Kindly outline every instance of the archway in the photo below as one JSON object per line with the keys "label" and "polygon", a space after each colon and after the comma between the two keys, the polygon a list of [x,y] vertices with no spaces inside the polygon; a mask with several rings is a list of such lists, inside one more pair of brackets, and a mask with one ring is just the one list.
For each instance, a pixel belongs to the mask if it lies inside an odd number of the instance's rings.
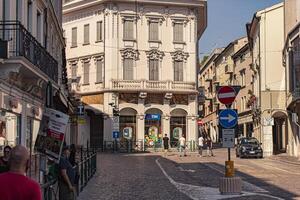
{"label": "archway", "polygon": [[287,117],[285,113],[280,111],[273,113],[274,123],[274,124],[272,128],[273,146],[273,154],[285,153],[288,141],[287,142],[288,137],[287,130],[286,121],[287,123]]}
{"label": "archway", "polygon": [[149,108],[145,113],[145,136],[144,134],[145,146],[148,147],[152,148],[155,147],[160,147],[162,143],[162,133],[161,120],[162,112],[160,109],[154,108]]}
{"label": "archway", "polygon": [[187,138],[186,127],[186,117],[188,113],[183,109],[178,108],[173,110],[172,110],[170,114],[171,114],[170,123],[170,137],[171,147],[173,147],[177,146],[178,141],[181,136],[183,136],[186,138]]}
{"label": "archway", "polygon": [[120,142],[124,142],[129,140],[134,141],[136,141],[136,118],[137,112],[135,109],[131,108],[124,108],[120,110],[120,117],[119,121],[120,133]]}

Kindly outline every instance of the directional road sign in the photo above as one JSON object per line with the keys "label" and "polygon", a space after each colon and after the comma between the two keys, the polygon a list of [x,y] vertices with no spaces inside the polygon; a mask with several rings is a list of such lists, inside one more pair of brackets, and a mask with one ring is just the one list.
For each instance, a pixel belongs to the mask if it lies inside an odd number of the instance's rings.
{"label": "directional road sign", "polygon": [[231,109],[226,109],[222,110],[219,114],[219,124],[224,128],[232,128],[236,126],[238,119],[238,115],[236,111]]}
{"label": "directional road sign", "polygon": [[234,88],[230,86],[222,86],[218,89],[217,96],[220,102],[226,105],[232,104],[232,103],[235,99],[237,94]]}

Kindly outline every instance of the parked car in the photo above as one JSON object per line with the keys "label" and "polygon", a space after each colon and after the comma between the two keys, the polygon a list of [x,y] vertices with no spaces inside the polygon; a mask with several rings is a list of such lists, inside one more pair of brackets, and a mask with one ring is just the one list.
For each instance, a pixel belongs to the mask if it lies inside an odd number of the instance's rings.
{"label": "parked car", "polygon": [[259,142],[256,138],[252,137],[246,137],[238,140],[238,143],[236,149],[236,157],[244,158],[245,157],[250,157],[263,158],[263,150],[260,143]]}

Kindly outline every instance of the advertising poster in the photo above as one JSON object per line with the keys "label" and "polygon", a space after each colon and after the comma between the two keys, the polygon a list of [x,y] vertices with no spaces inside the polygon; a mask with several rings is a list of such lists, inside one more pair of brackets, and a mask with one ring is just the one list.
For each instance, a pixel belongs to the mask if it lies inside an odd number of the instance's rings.
{"label": "advertising poster", "polygon": [[43,115],[40,127],[36,141],[35,146],[35,150],[48,156],[52,158],[57,162],[59,162],[61,151],[63,144],[65,133],[69,119],[69,116],[61,112],[52,109],[46,108],[46,109]]}

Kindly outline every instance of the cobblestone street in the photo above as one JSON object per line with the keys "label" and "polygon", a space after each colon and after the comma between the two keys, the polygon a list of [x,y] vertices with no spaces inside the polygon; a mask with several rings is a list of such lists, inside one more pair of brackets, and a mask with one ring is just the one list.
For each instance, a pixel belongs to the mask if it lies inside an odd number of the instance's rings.
{"label": "cobblestone street", "polygon": [[157,153],[137,154],[98,154],[98,171],[95,176],[80,195],[78,199],[82,200],[91,199],[111,199],[115,200],[120,199],[181,199],[298,199],[300,196],[300,163],[296,162],[291,162],[285,163],[284,161],[271,159],[239,159],[233,158],[235,161],[236,175],[242,177],[243,181],[243,194],[238,196],[225,196],[219,195],[218,188],[218,182],[224,171],[224,161],[226,157],[226,152],[224,148],[215,150],[216,157],[199,157],[194,152],[185,157],[179,157],[175,152],[170,152],[166,158],[161,154]]}

